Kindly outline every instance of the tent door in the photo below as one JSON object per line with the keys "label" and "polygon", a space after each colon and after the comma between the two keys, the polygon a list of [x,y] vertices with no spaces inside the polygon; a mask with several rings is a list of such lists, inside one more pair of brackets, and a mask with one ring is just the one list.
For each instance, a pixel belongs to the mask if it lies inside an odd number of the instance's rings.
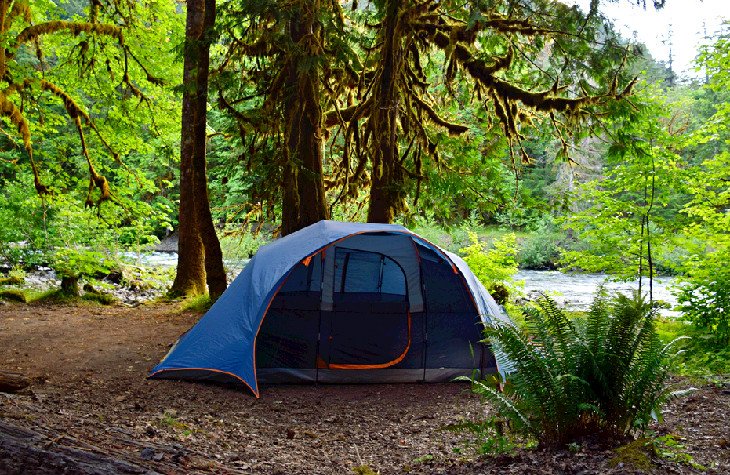
{"label": "tent door", "polygon": [[365,369],[381,369],[395,366],[406,357],[411,345],[411,318],[408,308],[405,275],[401,267],[391,259],[377,252],[337,248],[335,254],[335,269],[333,283],[333,310],[323,312],[320,333],[320,352],[318,360],[318,368],[350,370]]}
{"label": "tent door", "polygon": [[411,319],[409,314],[401,315],[387,315],[377,314],[333,312],[332,317],[328,348],[327,369],[382,369],[397,365],[406,357],[411,345]]}

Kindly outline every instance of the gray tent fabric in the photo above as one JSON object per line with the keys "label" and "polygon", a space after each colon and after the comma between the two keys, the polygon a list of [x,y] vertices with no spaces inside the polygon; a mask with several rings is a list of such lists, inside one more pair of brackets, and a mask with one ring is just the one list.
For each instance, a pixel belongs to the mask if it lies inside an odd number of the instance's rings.
{"label": "gray tent fabric", "polygon": [[[383,240],[387,240],[387,257],[399,265],[404,270],[409,304],[411,313],[423,311],[423,299],[417,253],[414,247],[413,239],[408,235],[381,236],[369,234],[360,234],[347,239],[341,247],[352,250],[367,251],[373,253],[382,253],[384,248]],[[336,253],[331,252],[326,254],[325,261],[324,275],[322,287],[322,310],[332,310],[335,275],[335,265]]]}
{"label": "gray tent fabric", "polygon": [[181,379],[242,383],[259,397],[258,374],[278,375],[288,381],[439,381],[489,367],[490,351],[480,343],[483,326],[510,321],[462,259],[441,249],[399,225],[321,221],[262,247],[219,299],[194,327],[182,336],[162,362],[151,371],[150,378]]}

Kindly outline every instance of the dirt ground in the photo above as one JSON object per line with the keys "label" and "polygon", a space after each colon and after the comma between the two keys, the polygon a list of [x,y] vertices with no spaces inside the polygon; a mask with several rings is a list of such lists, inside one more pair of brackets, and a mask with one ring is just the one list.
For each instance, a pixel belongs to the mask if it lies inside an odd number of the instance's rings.
{"label": "dirt ground", "polygon": [[[382,474],[417,473],[567,473],[641,473],[630,463],[615,463],[615,451],[586,443],[574,450],[523,450],[509,456],[476,457],[468,434],[444,430],[447,425],[484,417],[489,410],[462,384],[334,385],[288,385],[265,387],[259,400],[241,389],[173,381],[146,381],[145,374],[163,357],[177,337],[197,321],[198,314],[180,313],[174,305],[146,305],[135,308],[121,307],[0,304],[0,370],[20,372],[34,379],[34,384],[22,394],[0,394],[0,473],[213,473],[324,474],[369,473],[363,467]],[[655,429],[662,434],[671,434],[684,448],[674,448],[664,457],[654,457],[650,473],[702,473],[685,462],[689,456],[713,473],[730,473],[730,387],[720,384],[703,388],[669,405],[664,424]]]}

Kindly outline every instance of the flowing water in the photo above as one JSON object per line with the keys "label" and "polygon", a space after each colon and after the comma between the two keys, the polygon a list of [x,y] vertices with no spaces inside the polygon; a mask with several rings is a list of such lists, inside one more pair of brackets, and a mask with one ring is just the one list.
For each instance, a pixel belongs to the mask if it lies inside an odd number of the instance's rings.
{"label": "flowing water", "polygon": [[[601,274],[588,274],[580,273],[568,274],[557,271],[530,271],[524,270],[517,273],[516,280],[524,282],[524,291],[528,296],[534,292],[543,292],[551,296],[559,303],[572,310],[587,310],[591,303],[599,286],[603,284],[609,292],[618,292],[629,294],[633,291],[638,290],[638,279],[627,282],[611,281],[609,276]],[[662,301],[668,303],[671,309],[660,309],[661,315],[676,317],[680,313],[672,310],[677,304],[676,298],[670,291],[675,282],[673,278],[659,277],[653,279],[652,292],[654,301]],[[648,298],[649,286],[649,278],[643,278],[641,292]]]}

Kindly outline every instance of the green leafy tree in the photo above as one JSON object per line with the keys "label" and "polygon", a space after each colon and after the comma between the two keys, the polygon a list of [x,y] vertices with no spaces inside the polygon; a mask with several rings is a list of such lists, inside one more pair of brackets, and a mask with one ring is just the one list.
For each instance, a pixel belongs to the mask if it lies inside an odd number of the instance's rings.
{"label": "green leafy tree", "polygon": [[686,284],[680,294],[685,313],[700,327],[713,331],[719,343],[726,345],[730,340],[730,274],[728,268],[730,257],[730,169],[730,97],[727,92],[730,87],[730,38],[722,35],[713,45],[702,53],[699,61],[706,66],[711,79],[705,88],[704,95],[713,99],[712,115],[693,133],[688,136],[685,146],[692,152],[700,151],[700,158],[686,175],[687,185],[691,198],[682,209],[689,221],[683,230],[683,236],[678,242],[688,253],[680,268],[686,274]]}
{"label": "green leafy tree", "polygon": [[605,134],[608,144],[605,157],[606,163],[601,176],[579,187],[573,197],[577,209],[563,218],[563,224],[582,245],[564,252],[562,258],[565,267],[597,272],[606,272],[625,278],[653,273],[658,259],[665,270],[672,268],[671,260],[662,255],[669,251],[674,234],[682,226],[683,220],[680,211],[687,198],[683,177],[688,162],[678,152],[676,145],[679,139],[671,125],[675,118],[669,106],[662,100],[659,91],[653,93],[645,91],[615,113],[613,118],[606,121]]}
{"label": "green leafy tree", "polygon": [[[0,248],[14,250],[3,255],[9,261],[29,265],[43,263],[72,278],[104,272],[110,267],[112,250],[118,250],[120,245],[142,245],[156,240],[155,234],[171,226],[172,198],[157,194],[170,164],[159,158],[175,147],[170,138],[177,136],[179,111],[175,111],[173,93],[167,86],[178,69],[172,54],[160,54],[168,43],[170,53],[182,30],[174,5],[155,1],[136,5],[111,1],[37,4],[22,2],[0,2],[3,19],[2,89],[4,123],[17,129],[17,135],[6,129],[0,141],[0,185],[7,200],[0,204],[2,214],[22,206],[13,221],[4,223]],[[32,182],[42,199],[33,199],[20,189]],[[13,231],[9,227],[14,223],[23,226]],[[81,205],[94,209],[83,212]],[[112,201],[116,206],[101,206]]]}

